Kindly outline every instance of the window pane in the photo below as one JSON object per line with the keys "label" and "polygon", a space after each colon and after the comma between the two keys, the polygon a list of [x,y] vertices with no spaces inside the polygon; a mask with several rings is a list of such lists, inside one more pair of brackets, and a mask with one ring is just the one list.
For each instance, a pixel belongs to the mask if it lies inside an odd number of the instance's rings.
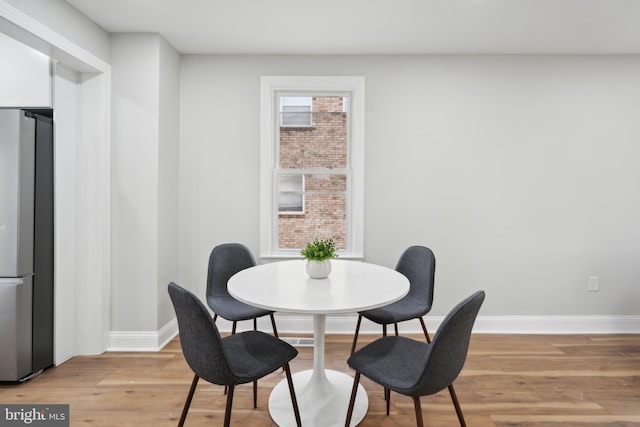
{"label": "window pane", "polygon": [[306,193],[305,198],[305,210],[303,215],[280,213],[278,220],[278,245],[280,249],[302,249],[308,241],[312,241],[316,238],[322,239],[333,238],[338,249],[344,249],[346,245],[346,193],[332,194],[317,193],[313,194]]}
{"label": "window pane", "polygon": [[[333,238],[338,249],[347,249],[347,176],[343,171],[348,168],[348,132],[347,97],[319,95],[310,97],[300,96],[280,96],[281,125],[279,130],[278,151],[278,197],[277,248],[281,250],[300,249],[308,242],[317,238],[322,239]],[[301,116],[295,118],[294,114],[304,114],[304,108],[308,108],[310,127],[303,127]],[[308,169],[326,169],[326,173],[303,173]],[[299,127],[288,127],[283,124],[294,123],[299,123]],[[296,173],[286,172],[294,169]]]}
{"label": "window pane", "polygon": [[315,192],[320,192],[340,194],[346,192],[347,177],[343,174],[320,174],[312,175],[308,174],[304,176],[305,187],[304,189],[307,194]]}
{"label": "window pane", "polygon": [[[310,96],[311,102],[312,127],[293,127],[281,126],[279,134],[279,167],[283,169],[292,168],[298,169],[313,168],[347,168],[347,154],[348,134],[346,97],[338,96]],[[302,107],[293,105],[289,106],[282,104],[295,97],[280,97],[281,103],[282,121],[285,113],[290,121],[293,117],[289,118],[289,114],[304,114],[293,110]]]}
{"label": "window pane", "polygon": [[[301,248],[309,241],[319,238],[334,238],[338,249],[344,249],[346,242],[346,216],[347,208],[346,203],[347,176],[343,174],[330,175],[326,174],[311,174],[303,175],[282,174],[279,178],[279,183],[293,182],[292,176],[298,178],[297,184],[304,185],[303,193],[304,209],[303,214],[297,213],[280,211],[278,222],[278,248],[283,249],[294,249]],[[281,194],[285,193],[284,186],[280,186]]]}

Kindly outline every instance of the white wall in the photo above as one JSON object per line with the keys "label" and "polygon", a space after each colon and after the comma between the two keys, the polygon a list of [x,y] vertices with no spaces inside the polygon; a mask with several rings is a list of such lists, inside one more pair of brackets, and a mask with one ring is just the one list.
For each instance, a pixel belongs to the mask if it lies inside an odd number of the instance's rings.
{"label": "white wall", "polygon": [[[109,47],[107,33],[88,18],[72,6],[65,0],[1,0],[0,5],[6,4],[11,6],[34,21],[48,28],[54,29],[58,36],[73,42],[76,46],[89,52],[104,61],[108,62],[109,56]],[[29,26],[28,30],[34,32],[38,35],[39,25]],[[59,49],[67,48],[69,46],[53,46]],[[19,20],[24,23],[25,19]]]}
{"label": "white wall", "polygon": [[55,137],[55,244],[55,321],[55,361],[57,365],[76,355],[76,341],[75,330],[76,315],[75,311],[76,301],[76,242],[74,230],[78,219],[77,190],[78,171],[77,166],[77,146],[78,140],[76,119],[78,104],[78,74],[62,65],[58,64],[56,68],[54,87],[55,91],[54,117]]}
{"label": "white wall", "polygon": [[178,232],[179,218],[179,103],[180,96],[179,87],[180,56],[174,48],[161,38],[159,48],[159,67],[160,71],[159,90],[159,146],[158,159],[159,165],[158,190],[158,277],[158,308],[157,329],[161,328],[176,317],[167,290],[168,282],[178,280],[179,244]]}
{"label": "white wall", "polygon": [[[436,290],[433,315],[441,315],[463,297],[480,288],[488,291],[482,314],[486,316],[536,315],[638,315],[640,264],[636,261],[640,248],[640,203],[638,159],[640,155],[640,56],[345,56],[206,56],[184,55],[181,74],[180,217],[180,277],[184,285],[204,295],[207,256],[214,245],[228,241],[241,241],[258,253],[259,83],[260,75],[361,75],[366,77],[366,135],[365,260],[393,267],[403,248],[420,243],[433,249],[437,257]],[[587,292],[587,276],[599,276],[601,292]]]}
{"label": "white wall", "polygon": [[136,37],[124,34],[111,36],[112,91],[112,106],[113,184],[112,189],[113,205],[113,271],[112,294],[113,302],[111,330],[153,330],[156,326],[156,321],[157,243],[158,194],[157,190],[158,168],[157,156],[159,127],[158,118],[158,63],[157,36],[148,35]]}
{"label": "white wall", "polygon": [[51,62],[49,57],[1,33],[0,34],[0,80],[0,107],[39,107],[52,108],[52,87],[53,78],[51,70]]}
{"label": "white wall", "polygon": [[217,244],[225,242],[244,242],[257,254],[259,233],[259,77],[263,66],[271,62],[268,57],[200,56],[183,55],[181,72],[180,107],[180,284],[200,295],[204,295],[208,259],[211,249]]}
{"label": "white wall", "polygon": [[113,143],[113,252],[112,311],[111,332],[117,334],[111,344],[116,347],[129,345],[122,336],[121,332],[142,332],[155,333],[175,317],[165,288],[170,280],[177,280],[178,246],[177,242],[178,216],[178,98],[179,54],[159,35],[141,34],[118,34],[111,37],[111,56],[113,71],[112,125]]}

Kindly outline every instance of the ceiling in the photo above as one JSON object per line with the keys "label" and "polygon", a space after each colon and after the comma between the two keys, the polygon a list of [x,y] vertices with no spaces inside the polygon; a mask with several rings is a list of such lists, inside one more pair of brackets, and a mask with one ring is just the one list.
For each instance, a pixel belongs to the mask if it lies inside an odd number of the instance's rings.
{"label": "ceiling", "polygon": [[196,54],[630,54],[640,53],[640,1],[636,0],[315,0],[66,0],[109,32],[144,32],[159,33],[181,53]]}

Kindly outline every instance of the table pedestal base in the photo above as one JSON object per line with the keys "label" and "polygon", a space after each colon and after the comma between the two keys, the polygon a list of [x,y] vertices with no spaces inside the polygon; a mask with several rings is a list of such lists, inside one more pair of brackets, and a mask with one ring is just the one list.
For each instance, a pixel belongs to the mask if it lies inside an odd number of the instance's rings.
{"label": "table pedestal base", "polygon": [[[323,370],[324,374],[314,375],[314,371],[308,370],[293,374],[293,380],[303,427],[323,427],[344,426],[354,378],[341,372],[330,370]],[[287,381],[283,380],[274,387],[269,399],[269,413],[276,424],[281,427],[295,427],[295,420]],[[368,407],[368,398],[363,386],[359,385],[350,426],[355,426],[365,417]]]}

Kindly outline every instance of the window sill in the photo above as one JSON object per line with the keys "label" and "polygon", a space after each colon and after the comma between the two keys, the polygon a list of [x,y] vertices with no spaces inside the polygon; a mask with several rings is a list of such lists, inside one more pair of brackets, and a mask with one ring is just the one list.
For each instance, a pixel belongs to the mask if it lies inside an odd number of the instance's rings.
{"label": "window sill", "polygon": [[[260,254],[260,260],[267,263],[280,261],[302,259],[300,255],[296,253],[273,253],[269,254]],[[344,253],[340,253],[336,259],[341,260],[345,260],[364,261],[364,256],[360,254]]]}
{"label": "window sill", "polygon": [[298,131],[312,131],[316,129],[316,127],[312,125],[311,126],[297,125],[295,126],[280,126],[280,130],[283,131],[287,131],[291,130]]}

